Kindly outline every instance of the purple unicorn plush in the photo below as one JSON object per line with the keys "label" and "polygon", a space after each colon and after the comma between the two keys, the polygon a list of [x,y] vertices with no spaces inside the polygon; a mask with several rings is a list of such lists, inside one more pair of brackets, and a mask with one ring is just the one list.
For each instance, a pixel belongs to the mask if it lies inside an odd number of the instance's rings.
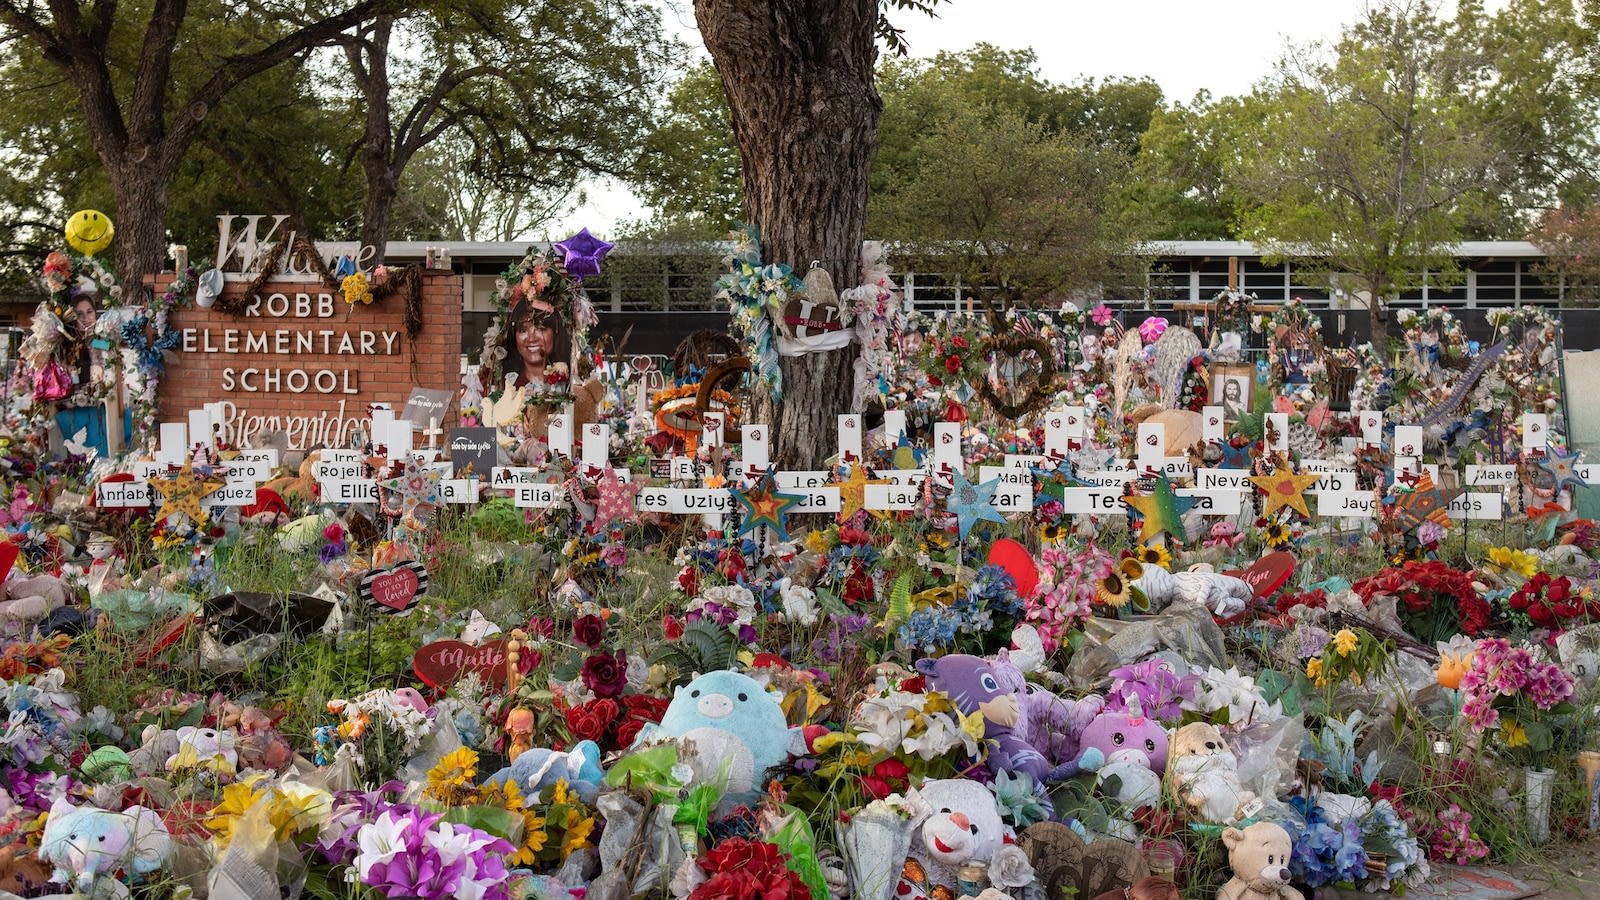
{"label": "purple unicorn plush", "polygon": [[916,662],[916,669],[927,678],[927,688],[945,693],[963,715],[982,713],[985,723],[984,739],[991,746],[985,761],[990,772],[1023,772],[1031,776],[1037,784],[1071,778],[1080,771],[1076,760],[1055,765],[1016,732],[1022,717],[1022,706],[1017,693],[1005,686],[990,661],[975,656],[958,654],[933,659],[924,657]]}

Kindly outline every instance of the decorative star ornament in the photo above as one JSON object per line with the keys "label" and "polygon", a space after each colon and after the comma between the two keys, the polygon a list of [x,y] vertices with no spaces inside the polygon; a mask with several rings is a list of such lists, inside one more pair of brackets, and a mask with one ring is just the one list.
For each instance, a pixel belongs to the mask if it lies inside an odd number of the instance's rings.
{"label": "decorative star ornament", "polygon": [[183,513],[197,526],[202,525],[208,517],[202,502],[204,498],[224,486],[224,479],[207,475],[199,477],[190,469],[183,469],[172,475],[152,479],[150,484],[164,498],[156,516],[157,521],[163,520],[176,513]]}
{"label": "decorative star ornament", "polygon": [[379,481],[381,487],[396,494],[403,517],[423,521],[415,515],[421,507],[435,508],[441,503],[439,488],[442,473],[436,469],[422,467],[414,457],[409,455],[400,465],[399,475]]}
{"label": "decorative star ornament", "polygon": [[993,507],[993,498],[1000,484],[997,478],[975,485],[968,481],[960,470],[952,473],[953,486],[946,503],[946,509],[957,516],[959,537],[964,540],[978,520],[1004,524],[1004,517]]}
{"label": "decorative star ornament", "polygon": [[1181,517],[1195,505],[1196,499],[1189,497],[1180,497],[1176,495],[1167,476],[1163,473],[1156,478],[1151,494],[1145,495],[1131,495],[1123,498],[1125,504],[1138,512],[1142,517],[1140,541],[1146,542],[1164,532],[1181,541],[1187,541],[1187,535]]}
{"label": "decorative star ornament", "polygon": [[1290,471],[1286,460],[1280,460],[1279,469],[1271,475],[1253,475],[1250,480],[1266,497],[1266,507],[1262,513],[1263,517],[1269,517],[1278,509],[1286,507],[1293,509],[1303,517],[1311,518],[1303,492],[1318,481],[1319,476],[1314,474],[1299,475]]}
{"label": "decorative star ornament", "polygon": [[569,274],[579,279],[600,275],[600,264],[604,257],[613,249],[614,245],[598,239],[591,235],[587,228],[583,228],[577,234],[553,245],[556,249],[564,254],[564,267]]}
{"label": "decorative star ornament", "polygon": [[615,523],[625,525],[637,521],[637,511],[635,499],[642,486],[639,482],[621,481],[616,470],[608,466],[596,480],[598,499],[595,507],[594,524],[596,532],[602,532]]}
{"label": "decorative star ornament", "polygon": [[1256,442],[1247,442],[1242,446],[1236,446],[1229,440],[1218,442],[1221,453],[1221,457],[1216,466],[1220,469],[1248,469],[1252,467],[1251,453],[1255,446]]}
{"label": "decorative star ornament", "polygon": [[787,541],[789,537],[784,520],[789,511],[805,499],[802,495],[779,493],[773,468],[769,468],[748,490],[729,488],[730,492],[745,514],[737,534],[749,534],[762,525],[768,526],[779,541]]}
{"label": "decorative star ornament", "polygon": [[1545,456],[1539,460],[1538,464],[1551,478],[1556,491],[1573,487],[1586,486],[1587,482],[1577,469],[1582,455],[1581,451],[1574,453],[1565,452],[1554,446],[1549,446]]}
{"label": "decorative star ornament", "polygon": [[916,448],[911,444],[908,435],[902,434],[897,445],[890,452],[891,467],[898,470],[907,470],[920,468],[925,458],[926,451]]}
{"label": "decorative star ornament", "polygon": [[1414,490],[1397,493],[1393,499],[1393,516],[1404,532],[1412,530],[1429,520],[1443,529],[1451,525],[1447,510],[1447,499],[1427,472],[1423,472],[1410,480],[1414,483]]}
{"label": "decorative star ornament", "polygon": [[850,465],[849,475],[838,483],[841,503],[837,518],[840,522],[848,520],[864,507],[866,486],[870,485],[885,484],[886,481],[872,478],[866,466],[860,462]]}

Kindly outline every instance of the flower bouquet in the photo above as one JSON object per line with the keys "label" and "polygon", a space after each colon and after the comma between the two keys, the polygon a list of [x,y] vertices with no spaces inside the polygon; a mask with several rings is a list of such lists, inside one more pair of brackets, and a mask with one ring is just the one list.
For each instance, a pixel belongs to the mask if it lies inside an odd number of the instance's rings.
{"label": "flower bouquet", "polygon": [[1397,601],[1397,611],[1406,629],[1421,642],[1432,643],[1462,632],[1476,638],[1490,621],[1491,607],[1475,590],[1470,573],[1458,570],[1438,561],[1410,561],[1399,567],[1386,568],[1376,575],[1357,581],[1352,587],[1368,606],[1380,595],[1394,596]]}
{"label": "flower bouquet", "polygon": [[1526,648],[1513,646],[1503,638],[1479,641],[1472,665],[1461,679],[1462,704],[1461,713],[1473,731],[1480,733],[1494,731],[1497,747],[1511,759],[1536,769],[1546,769],[1554,744],[1554,728],[1575,709],[1568,699],[1575,693],[1575,679],[1558,664],[1540,661]]}

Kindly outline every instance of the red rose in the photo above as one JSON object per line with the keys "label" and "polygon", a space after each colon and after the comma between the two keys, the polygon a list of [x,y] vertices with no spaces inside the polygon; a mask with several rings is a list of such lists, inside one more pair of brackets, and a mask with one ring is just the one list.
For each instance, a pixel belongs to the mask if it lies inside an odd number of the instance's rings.
{"label": "red rose", "polygon": [[860,781],[863,792],[873,800],[880,800],[886,798],[893,790],[887,781],[873,776],[863,776]]}
{"label": "red rose", "polygon": [[709,880],[694,890],[689,896],[689,900],[762,900],[765,894],[765,887],[751,874],[740,869],[715,873]]}
{"label": "red rose", "polygon": [[585,659],[581,671],[582,682],[599,698],[610,698],[619,696],[626,686],[626,656],[621,650],[614,654],[596,653]]}
{"label": "red rose", "polygon": [[969,345],[968,341],[964,338],[960,336],[957,336],[952,339],[952,345],[959,349],[968,349]]}
{"label": "red rose", "polygon": [[659,723],[670,703],[669,699],[643,694],[633,694],[622,697],[622,702],[629,715],[645,721]]}
{"label": "red rose", "polygon": [[1570,590],[1570,582],[1564,577],[1551,581],[1546,592],[1547,599],[1553,603],[1558,603],[1568,598]]}
{"label": "red rose", "polygon": [[681,570],[677,578],[678,587],[685,593],[692,596],[699,593],[699,579],[698,572],[692,565]]}
{"label": "red rose", "polygon": [[1528,593],[1524,591],[1518,591],[1509,597],[1509,605],[1515,610],[1519,611],[1526,610],[1529,605]]}
{"label": "red rose", "polygon": [[948,373],[953,375],[958,373],[961,369],[962,365],[959,356],[955,355],[950,355],[945,361],[945,367]]}
{"label": "red rose", "polygon": [[632,746],[646,722],[640,719],[631,717],[623,720],[617,729],[616,742],[617,748],[624,750]]}
{"label": "red rose", "polygon": [[573,624],[574,641],[585,647],[592,648],[600,647],[606,632],[606,623],[599,615],[586,615],[578,618]]}
{"label": "red rose", "polygon": [[608,699],[600,699],[578,706],[565,709],[564,716],[569,728],[577,739],[601,742],[609,725],[615,720],[618,710],[616,701]]}
{"label": "red rose", "polygon": [[911,771],[906,764],[897,758],[891,757],[877,763],[874,767],[874,773],[878,776],[894,780],[907,780]]}

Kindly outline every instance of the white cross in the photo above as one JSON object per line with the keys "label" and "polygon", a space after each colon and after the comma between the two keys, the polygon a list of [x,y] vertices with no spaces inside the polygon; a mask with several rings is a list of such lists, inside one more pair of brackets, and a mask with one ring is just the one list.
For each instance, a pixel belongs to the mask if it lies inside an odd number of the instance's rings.
{"label": "white cross", "polygon": [[444,433],[438,426],[438,418],[430,418],[429,427],[423,430],[423,434],[428,437],[428,449],[437,449],[437,439]]}

